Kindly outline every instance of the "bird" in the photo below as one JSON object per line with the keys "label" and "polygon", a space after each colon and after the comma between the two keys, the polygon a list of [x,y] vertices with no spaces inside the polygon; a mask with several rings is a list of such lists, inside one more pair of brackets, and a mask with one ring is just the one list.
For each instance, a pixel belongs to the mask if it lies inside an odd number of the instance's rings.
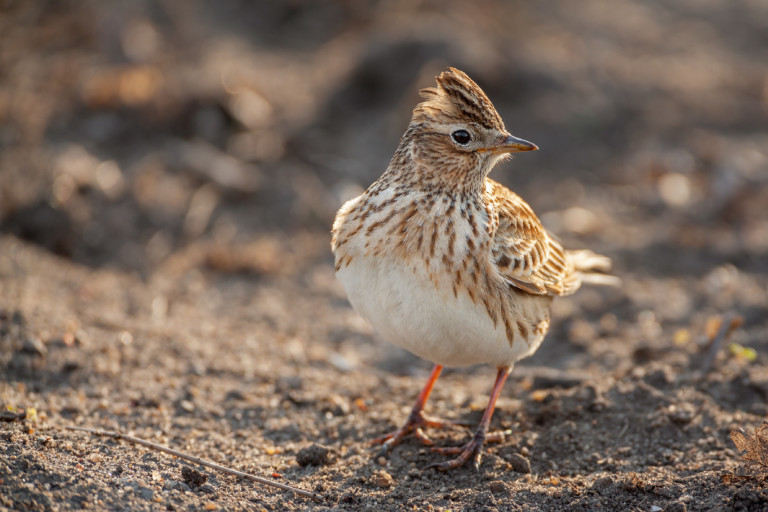
{"label": "bird", "polygon": [[617,278],[609,275],[611,259],[588,250],[567,251],[544,227],[532,209],[520,196],[488,177],[494,166],[514,153],[539,150],[535,144],[510,134],[489,98],[467,74],[451,66],[436,77],[436,86],[420,90],[422,101],[415,106],[409,124],[386,170],[364,193],[346,202],[337,212],[330,235],[336,273],[353,308],[370,323],[381,337],[435,364],[405,423],[399,429],[375,439],[387,453],[410,434],[426,445],[434,444],[424,429],[446,427],[453,423],[427,416],[423,409],[443,367],[459,367],[483,363],[496,366],[497,372],[488,405],[472,438],[462,446],[432,449],[455,458],[426,467],[446,471],[470,462],[479,469],[484,444],[500,436],[488,432],[496,402],[514,363],[535,353],[550,327],[552,298],[573,294],[583,283],[614,284]]}

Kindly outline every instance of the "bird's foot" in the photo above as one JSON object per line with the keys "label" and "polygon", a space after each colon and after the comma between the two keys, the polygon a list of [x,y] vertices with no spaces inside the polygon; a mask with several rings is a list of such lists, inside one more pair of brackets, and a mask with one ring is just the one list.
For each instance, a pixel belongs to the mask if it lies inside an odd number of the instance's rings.
{"label": "bird's foot", "polygon": [[[458,457],[448,461],[440,463],[434,463],[424,468],[425,470],[433,468],[441,471],[445,471],[459,467],[472,460],[475,470],[478,470],[480,465],[483,446],[487,440],[486,434],[482,432],[477,432],[469,442],[459,447],[441,447],[431,449],[436,452],[447,455],[453,455],[458,454]],[[489,436],[494,440],[500,440],[500,437],[494,433]],[[499,434],[505,434],[501,431]]]}
{"label": "bird's foot", "polygon": [[432,440],[426,435],[423,429],[426,427],[439,428],[453,427],[455,424],[449,421],[435,418],[425,415],[420,411],[411,412],[403,426],[396,430],[372,440],[372,443],[382,445],[382,452],[387,453],[407,436],[412,433],[422,444],[430,446],[434,444]]}
{"label": "bird's foot", "polygon": [[466,463],[471,457],[475,468],[478,471],[482,453],[482,448],[485,443],[498,443],[505,442],[512,433],[511,429],[482,434],[476,433],[472,440],[461,446],[455,447],[438,447],[432,448],[432,451],[446,455],[458,455],[460,456],[448,462],[432,464],[423,469],[434,468],[443,471],[456,468]]}

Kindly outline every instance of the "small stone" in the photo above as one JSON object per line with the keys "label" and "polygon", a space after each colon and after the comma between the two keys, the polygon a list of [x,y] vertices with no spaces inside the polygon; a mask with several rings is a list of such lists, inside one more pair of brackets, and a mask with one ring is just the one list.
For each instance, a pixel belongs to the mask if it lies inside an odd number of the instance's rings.
{"label": "small stone", "polygon": [[21,348],[21,352],[27,354],[39,356],[45,356],[49,350],[39,338],[31,337],[25,340]]}
{"label": "small stone", "polygon": [[673,422],[682,425],[690,423],[696,417],[696,409],[691,403],[683,403],[677,406],[673,405],[669,406],[667,410],[668,416]]}
{"label": "small stone", "polygon": [[508,461],[512,467],[513,470],[519,473],[527,474],[531,473],[531,468],[530,463],[528,459],[519,454],[513,454],[509,456]]}
{"label": "small stone", "polygon": [[317,466],[322,466],[332,462],[333,456],[332,450],[328,447],[317,444],[312,445],[301,449],[296,456],[296,462],[302,467],[310,465]]}
{"label": "small stone", "polygon": [[7,410],[4,410],[0,411],[0,421],[12,422],[21,419],[19,415],[12,411]]}
{"label": "small stone", "polygon": [[393,485],[394,481],[391,475],[387,472],[383,470],[379,470],[374,473],[370,479],[370,483],[375,486],[381,488],[388,488]]}
{"label": "small stone", "polygon": [[176,489],[181,492],[191,492],[191,490],[190,486],[183,482],[176,482],[174,489]]}
{"label": "small stone", "polygon": [[103,461],[103,457],[100,453],[96,452],[92,452],[88,457],[89,462],[93,463],[97,463]]}
{"label": "small stone", "polygon": [[323,411],[331,412],[334,416],[339,416],[348,415],[350,412],[350,406],[347,400],[342,397],[338,395],[330,395],[327,400],[328,401],[327,405],[323,407]]}
{"label": "small stone", "polygon": [[488,487],[490,491],[496,494],[508,495],[509,493],[508,485],[504,482],[500,480],[497,480],[489,482]]}

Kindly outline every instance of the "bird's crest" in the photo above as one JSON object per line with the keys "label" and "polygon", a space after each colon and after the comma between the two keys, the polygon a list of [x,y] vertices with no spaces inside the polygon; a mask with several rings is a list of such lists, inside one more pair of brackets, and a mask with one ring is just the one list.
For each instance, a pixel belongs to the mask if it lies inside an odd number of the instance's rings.
{"label": "bird's crest", "polygon": [[451,67],[436,77],[437,87],[422,89],[419,93],[424,99],[413,111],[413,121],[418,123],[442,118],[447,121],[466,122],[476,123],[485,127],[504,130],[504,123],[493,105],[481,88],[462,71]]}

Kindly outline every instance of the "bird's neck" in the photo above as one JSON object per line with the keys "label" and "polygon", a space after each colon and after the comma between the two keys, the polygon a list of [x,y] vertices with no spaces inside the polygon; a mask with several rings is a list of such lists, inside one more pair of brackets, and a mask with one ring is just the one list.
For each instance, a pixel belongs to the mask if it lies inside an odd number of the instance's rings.
{"label": "bird's neck", "polygon": [[486,157],[478,153],[458,155],[429,143],[410,129],[403,137],[387,169],[379,180],[391,184],[403,185],[412,189],[439,193],[443,192],[452,196],[459,195],[471,197],[480,197],[485,189],[485,179],[490,170],[491,162],[486,161]]}

